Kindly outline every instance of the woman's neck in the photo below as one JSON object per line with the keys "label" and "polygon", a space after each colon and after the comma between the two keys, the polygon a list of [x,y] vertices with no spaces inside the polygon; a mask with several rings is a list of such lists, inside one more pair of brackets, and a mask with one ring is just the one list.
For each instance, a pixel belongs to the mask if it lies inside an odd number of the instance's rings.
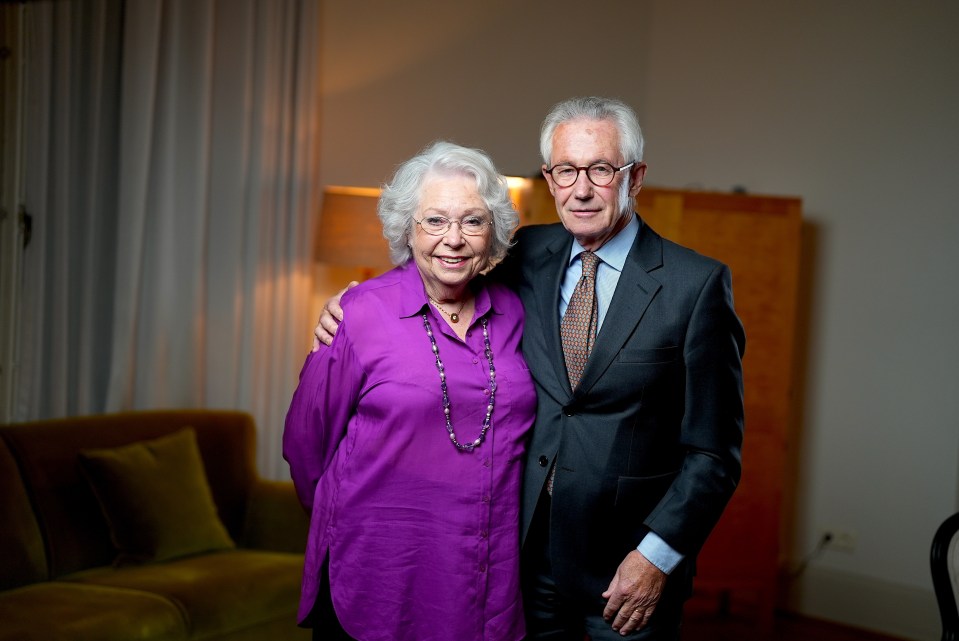
{"label": "woman's neck", "polygon": [[427,294],[433,301],[450,306],[458,306],[467,302],[473,297],[472,292],[468,285],[456,289],[440,287],[426,287]]}
{"label": "woman's neck", "polygon": [[475,310],[474,295],[468,286],[455,293],[447,291],[439,297],[427,288],[428,297],[432,306],[438,310],[446,323],[460,338],[465,340],[466,332],[472,321]]}

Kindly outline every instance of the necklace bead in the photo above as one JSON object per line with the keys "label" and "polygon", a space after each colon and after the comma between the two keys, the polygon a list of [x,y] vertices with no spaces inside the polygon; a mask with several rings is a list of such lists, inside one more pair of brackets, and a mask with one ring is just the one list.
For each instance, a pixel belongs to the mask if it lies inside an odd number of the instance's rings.
{"label": "necklace bead", "polygon": [[487,318],[483,318],[481,322],[483,331],[484,349],[489,368],[489,386],[490,394],[485,416],[481,430],[477,438],[470,443],[462,444],[456,438],[452,424],[451,415],[451,406],[448,394],[445,371],[427,314],[423,313],[424,328],[430,340],[440,380],[440,386],[443,398],[443,408],[448,435],[454,446],[461,451],[471,452],[483,443],[491,424],[491,417],[494,410],[496,385],[495,378],[495,369],[493,363],[493,355],[490,344]]}

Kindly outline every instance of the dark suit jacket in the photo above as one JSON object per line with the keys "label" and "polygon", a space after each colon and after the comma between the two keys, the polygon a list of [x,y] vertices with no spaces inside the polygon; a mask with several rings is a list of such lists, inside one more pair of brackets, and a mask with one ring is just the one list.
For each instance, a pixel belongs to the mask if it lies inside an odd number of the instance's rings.
{"label": "dark suit jacket", "polygon": [[651,529],[687,558],[671,575],[664,596],[686,597],[691,586],[695,558],[731,496],[740,478],[743,429],[742,357],[745,341],[743,328],[734,310],[730,274],[727,266],[662,238],[642,222],[576,393],[570,389],[561,347],[558,312],[560,285],[573,238],[560,224],[521,228],[509,257],[495,272],[519,292],[527,312],[522,349],[538,390],[538,412],[527,456],[523,494],[523,533],[524,541],[550,466],[558,460],[550,514],[551,562],[558,588],[573,597],[598,604],[618,565]]}

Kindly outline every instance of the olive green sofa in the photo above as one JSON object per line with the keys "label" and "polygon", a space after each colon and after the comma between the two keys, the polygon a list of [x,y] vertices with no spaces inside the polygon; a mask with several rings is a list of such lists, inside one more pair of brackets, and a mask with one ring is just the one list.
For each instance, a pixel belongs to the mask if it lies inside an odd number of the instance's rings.
{"label": "olive green sofa", "polygon": [[307,639],[310,632],[297,627],[295,622],[308,521],[290,483],[260,479],[255,470],[255,427],[252,417],[240,411],[147,411],[62,419],[0,426],[0,641],[268,640]]}

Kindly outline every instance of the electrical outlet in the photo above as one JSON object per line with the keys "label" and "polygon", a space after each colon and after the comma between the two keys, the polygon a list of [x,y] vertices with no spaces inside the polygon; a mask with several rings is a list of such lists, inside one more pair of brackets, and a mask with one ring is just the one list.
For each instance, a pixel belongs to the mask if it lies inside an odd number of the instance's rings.
{"label": "electrical outlet", "polygon": [[822,528],[820,538],[823,548],[850,553],[854,552],[856,547],[858,538],[856,532],[851,530],[836,528]]}

